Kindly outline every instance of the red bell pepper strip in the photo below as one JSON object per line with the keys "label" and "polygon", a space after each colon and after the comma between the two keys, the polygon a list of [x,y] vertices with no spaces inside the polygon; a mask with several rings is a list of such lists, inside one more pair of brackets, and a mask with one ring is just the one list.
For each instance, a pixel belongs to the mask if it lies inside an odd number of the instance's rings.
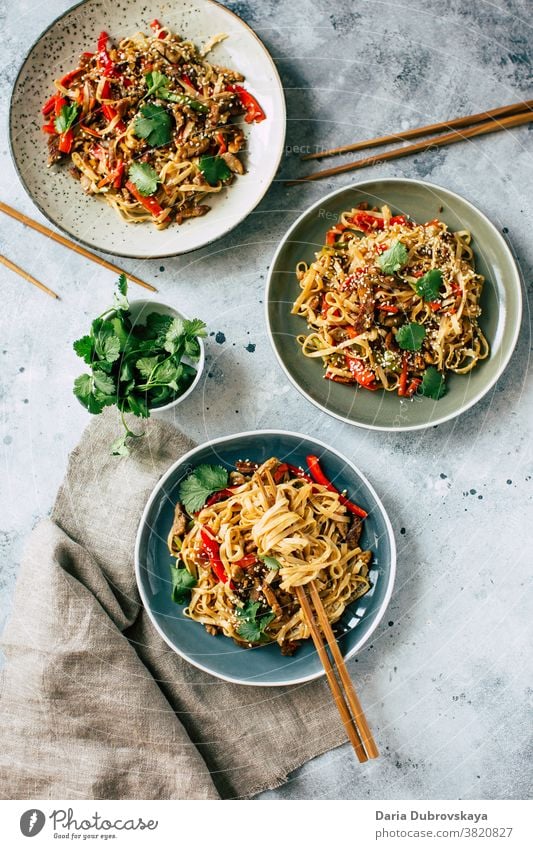
{"label": "red bell pepper strip", "polygon": [[72,70],[66,74],[59,80],[59,84],[64,87],[68,87],[69,83],[78,75],[82,72],[82,68],[77,68]]}
{"label": "red bell pepper strip", "polygon": [[72,129],[69,129],[60,135],[60,140],[58,146],[59,151],[63,153],[67,154],[71,152],[74,140],[74,134]]}
{"label": "red bell pepper strip", "polygon": [[300,468],[291,464],[285,463],[281,463],[277,468],[273,476],[275,483],[279,483],[285,473],[290,473],[293,477],[297,477],[311,483],[313,479]]}
{"label": "red bell pepper strip", "polygon": [[398,390],[398,395],[403,398],[406,395],[407,389],[408,367],[407,356],[404,352],[402,360],[402,370],[400,376]]}
{"label": "red bell pepper strip", "polygon": [[115,64],[109,55],[107,47],[107,44],[109,36],[105,31],[102,31],[99,36],[97,41],[98,63],[99,68],[104,72],[105,76],[109,76],[112,77],[116,75],[116,68]]}
{"label": "red bell pepper strip", "polygon": [[389,224],[391,225],[398,224],[406,224],[408,223],[406,218],[402,215],[397,215],[399,216],[395,216],[391,217]]}
{"label": "red bell pepper strip", "polygon": [[412,397],[415,393],[420,385],[422,381],[418,378],[413,378],[405,392],[406,397]]}
{"label": "red bell pepper strip", "polygon": [[380,304],[379,307],[378,307],[380,311],[384,311],[388,313],[394,314],[399,312],[399,307],[389,304]]}
{"label": "red bell pepper strip", "polygon": [[225,488],[221,490],[214,493],[208,497],[205,503],[205,507],[208,507],[220,501],[229,498],[233,493],[231,488]]}
{"label": "red bell pepper strip", "polygon": [[56,117],[60,115],[63,106],[67,105],[67,100],[58,94],[56,97],[54,107],[54,113]]}
{"label": "red bell pepper strip", "polygon": [[140,193],[135,184],[130,181],[126,181],[126,187],[138,202],[140,202],[155,218],[162,214],[163,209],[155,198],[148,196],[144,196]]}
{"label": "red bell pepper strip", "polygon": [[105,100],[110,99],[111,91],[111,87],[109,82],[106,78],[102,87],[101,96],[101,100]]}
{"label": "red bell pepper strip", "polygon": [[[110,123],[117,115],[116,110],[108,104],[104,103],[102,106],[102,110],[105,117]],[[123,121],[119,120],[115,126],[115,128],[120,134],[126,131],[126,127]]]}
{"label": "red bell pepper strip", "polygon": [[436,312],[440,310],[442,305],[441,301],[430,301],[432,302],[428,302],[428,305],[433,312]]}
{"label": "red bell pepper strip", "polygon": [[150,22],[150,27],[154,33],[159,38],[165,38],[165,34],[166,30],[162,26],[158,19],[155,19]]}
{"label": "red bell pepper strip", "polygon": [[345,355],[345,364],[358,384],[371,391],[377,390],[378,386],[376,382],[374,372],[366,365],[362,359]]}
{"label": "red bell pepper strip", "polygon": [[320,465],[319,458],[314,455],[308,455],[306,459],[308,464],[310,473],[314,481],[324,486],[330,491],[335,492],[339,495],[339,499],[344,506],[353,513],[361,518],[367,518],[367,512],[344,496],[329,480],[324,473]]}
{"label": "red bell pepper strip", "polygon": [[246,555],[238,561],[236,561],[236,565],[243,569],[246,569],[252,566],[258,562],[258,557],[254,554],[251,553]]}
{"label": "red bell pepper strip", "polygon": [[363,232],[369,232],[373,230],[382,230],[384,227],[384,221],[382,216],[374,216],[362,211],[356,213],[352,216],[351,221],[357,229],[359,229]]}
{"label": "red bell pepper strip", "polygon": [[[208,528],[202,527],[200,533],[204,551],[208,557],[210,565],[215,575],[220,582],[227,583],[228,579],[224,566],[220,558],[220,547],[218,542],[211,534]],[[230,589],[232,585],[230,581]]]}
{"label": "red bell pepper strip", "polygon": [[233,92],[237,94],[242,105],[245,109],[247,114],[244,120],[248,123],[265,121],[266,115],[255,97],[248,92],[244,87],[235,84],[231,84],[226,87],[226,90]]}
{"label": "red bell pepper strip", "polygon": [[51,113],[51,112],[55,110],[55,106],[56,100],[59,96],[56,92],[50,99],[46,101],[41,110],[43,115],[47,115]]}
{"label": "red bell pepper strip", "polygon": [[222,154],[227,152],[227,145],[224,137],[222,133],[218,133],[216,137],[217,140],[219,145],[219,155],[223,155]]}

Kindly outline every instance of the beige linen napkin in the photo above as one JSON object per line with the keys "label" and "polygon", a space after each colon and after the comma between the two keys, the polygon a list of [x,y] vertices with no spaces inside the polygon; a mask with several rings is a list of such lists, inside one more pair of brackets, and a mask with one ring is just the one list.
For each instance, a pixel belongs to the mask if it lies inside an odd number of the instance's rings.
{"label": "beige linen napkin", "polygon": [[60,489],[51,519],[43,520],[31,535],[17,583],[13,609],[1,643],[5,659],[0,692],[0,794],[3,798],[134,799],[246,797],[281,784],[297,766],[346,740],[326,683],[322,681],[286,688],[251,688],[222,682],[194,668],[175,654],[157,634],[139,600],[134,574],[133,553],[136,530],[150,491],[168,466],[192,446],[187,437],[156,418],[147,422],[145,438],[136,442],[128,459],[110,457],[109,446],[119,431],[115,414],[109,409],[90,424],[70,458],[66,479]]}

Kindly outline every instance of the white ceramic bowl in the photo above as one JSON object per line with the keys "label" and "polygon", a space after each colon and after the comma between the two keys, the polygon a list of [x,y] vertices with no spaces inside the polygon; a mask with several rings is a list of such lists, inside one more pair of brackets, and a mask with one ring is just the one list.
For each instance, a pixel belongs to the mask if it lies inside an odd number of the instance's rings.
{"label": "white ceramic bowl", "polygon": [[[56,226],[87,246],[117,255],[138,258],[162,257],[184,253],[206,245],[230,231],[254,209],[270,186],[278,167],[284,147],[286,119],[283,89],[274,63],[260,39],[238,16],[213,0],[177,0],[152,6],[140,0],[114,4],[103,0],[85,0],[54,21],[31,48],[19,72],[13,91],[10,110],[10,146],[16,169],[27,192],[43,214]],[[213,35],[224,31],[229,37],[214,48],[209,57],[214,63],[231,67],[245,75],[245,86],[259,101],[268,117],[261,123],[243,126],[247,137],[245,160],[247,173],[208,201],[211,209],[207,215],[158,231],[149,222],[138,224],[125,222],[105,201],[84,194],[78,181],[69,176],[66,165],[47,168],[47,137],[42,131],[41,105],[54,91],[53,81],[75,67],[81,52],[94,50],[98,33],[104,29],[113,38],[121,38],[140,30],[149,31],[149,23],[155,14],[165,26],[201,45]]]}
{"label": "white ceramic bowl", "polygon": [[[171,315],[187,321],[188,316],[168,305],[157,301],[139,299],[130,302],[130,310],[132,325],[143,324],[150,313],[156,313],[164,315]],[[202,339],[199,339],[200,351],[200,356],[198,361],[193,361],[187,357],[183,357],[183,361],[196,369],[196,375],[191,384],[183,394],[167,404],[161,406],[150,408],[150,415],[152,416],[175,407],[182,403],[194,390],[200,381],[205,365],[205,347]]]}

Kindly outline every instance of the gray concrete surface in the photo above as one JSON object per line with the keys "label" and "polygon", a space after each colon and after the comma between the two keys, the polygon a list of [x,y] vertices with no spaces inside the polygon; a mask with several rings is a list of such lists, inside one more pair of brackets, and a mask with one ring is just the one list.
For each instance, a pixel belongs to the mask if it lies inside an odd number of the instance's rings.
{"label": "gray concrete surface", "polygon": [[[494,3],[429,0],[406,2],[251,0],[227,3],[259,33],[277,63],[286,91],[288,110],[287,152],[278,179],[257,210],[229,236],[207,248],[180,258],[123,265],[157,284],[161,299],[205,318],[212,332],[208,345],[209,373],[201,390],[169,417],[198,441],[237,430],[288,425],[324,439],[355,458],[383,498],[397,532],[399,548],[398,581],[389,610],[373,642],[351,666],[382,751],[380,760],[360,767],[347,745],[304,766],[286,785],[262,798],[429,798],[525,798],[530,786],[528,750],[531,616],[528,558],[531,563],[531,431],[533,396],[527,373],[530,342],[528,307],[513,362],[492,392],[460,419],[422,433],[385,435],[352,428],[321,414],[289,387],[274,359],[265,333],[262,304],[265,276],[275,245],[300,212],[327,191],[350,182],[349,176],[291,189],[280,180],[299,171],[293,145],[335,145],[532,97],[531,8],[527,0]],[[7,613],[23,544],[35,523],[49,511],[68,458],[89,418],[70,392],[73,378],[80,369],[70,344],[108,301],[114,276],[5,218],[0,229],[0,249],[62,293],[62,301],[54,302],[2,269],[2,334],[0,350],[2,475],[1,592],[3,616]],[[361,180],[375,175],[425,178],[463,194],[488,214],[509,239],[522,266],[526,287],[531,291],[533,248],[531,237],[532,128],[526,127],[359,172]],[[0,196],[27,213],[40,218],[16,178],[7,149],[7,112],[11,87],[24,54],[41,30],[69,4],[63,0],[6,0],[3,25]]]}

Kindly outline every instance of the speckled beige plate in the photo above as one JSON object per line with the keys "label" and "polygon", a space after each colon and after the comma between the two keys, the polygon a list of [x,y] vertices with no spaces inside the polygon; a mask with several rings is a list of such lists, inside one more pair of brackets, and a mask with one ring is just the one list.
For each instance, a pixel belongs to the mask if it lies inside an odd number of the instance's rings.
{"label": "speckled beige plate", "polygon": [[[12,96],[10,114],[10,146],[15,165],[25,188],[41,211],[55,225],[87,246],[117,255],[144,258],[174,255],[193,250],[209,243],[230,231],[254,209],[269,187],[277,170],[284,146],[286,121],[283,91],[277,71],[265,47],[252,30],[236,15],[212,0],[176,0],[170,3],[147,4],[141,0],[120,0],[112,4],[103,0],[85,0],[54,21],[32,47],[17,77]],[[200,46],[216,33],[225,32],[229,37],[213,49],[210,58],[213,62],[234,68],[246,77],[245,85],[259,100],[267,116],[265,121],[244,127],[247,135],[246,174],[210,200],[211,210],[206,216],[158,231],[149,223],[135,224],[125,222],[102,200],[84,195],[79,183],[68,175],[68,169],[62,165],[47,169],[47,137],[42,131],[41,105],[54,92],[53,81],[74,67],[81,52],[94,50],[98,33],[105,29],[113,38],[120,38],[140,30],[147,31],[153,17],[158,17],[164,24]]]}
{"label": "speckled beige plate", "polygon": [[[516,343],[521,322],[522,302],[520,275],[512,254],[502,235],[483,213],[462,197],[442,187],[417,180],[391,178],[358,183],[335,191],[324,197],[303,213],[285,235],[271,264],[265,302],[270,339],[280,364],[295,387],[309,400],[325,412],[348,423],[376,430],[417,430],[438,424],[459,415],[480,400],[496,382],[508,363]],[[344,210],[350,209],[364,200],[372,206],[389,205],[395,214],[409,214],[415,221],[422,222],[438,217],[446,222],[450,230],[468,229],[471,233],[477,271],[486,277],[480,302],[482,309],[480,325],[490,344],[491,354],[467,375],[447,375],[448,393],[438,401],[420,396],[403,400],[394,393],[379,391],[373,392],[325,380],[321,361],[304,357],[295,337],[306,332],[304,319],[291,314],[291,307],[300,291],[295,273],[296,263],[303,259],[309,264],[324,242],[325,232]]]}

